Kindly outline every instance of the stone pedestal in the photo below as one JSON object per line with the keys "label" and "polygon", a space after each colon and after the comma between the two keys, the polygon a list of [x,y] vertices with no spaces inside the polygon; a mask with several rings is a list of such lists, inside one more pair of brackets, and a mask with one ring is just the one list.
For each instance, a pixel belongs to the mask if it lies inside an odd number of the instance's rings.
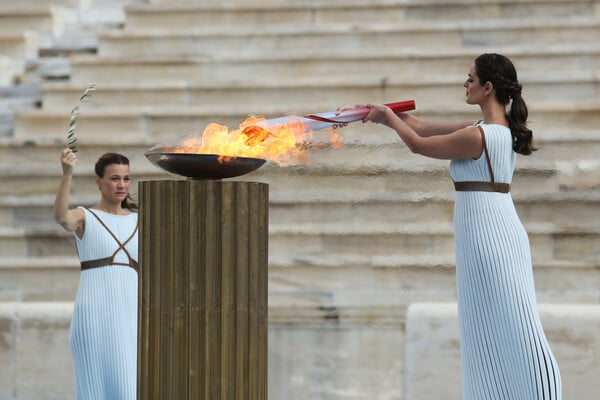
{"label": "stone pedestal", "polygon": [[267,304],[268,228],[268,185],[263,183],[224,181],[145,181],[139,183],[140,291],[138,341],[138,400],[156,399],[267,400],[267,358],[268,308]]}

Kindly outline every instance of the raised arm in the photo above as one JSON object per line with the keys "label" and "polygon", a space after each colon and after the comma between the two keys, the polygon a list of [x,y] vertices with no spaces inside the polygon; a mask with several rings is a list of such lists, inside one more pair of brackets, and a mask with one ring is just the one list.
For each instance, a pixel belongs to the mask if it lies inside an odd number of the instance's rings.
{"label": "raised arm", "polygon": [[61,179],[55,200],[54,207],[54,215],[56,222],[62,226],[66,230],[70,232],[76,232],[80,238],[83,234],[85,219],[84,213],[79,209],[69,209],[69,195],[74,166],[77,162],[77,156],[69,149],[67,148],[62,151],[61,156],[62,175]]}

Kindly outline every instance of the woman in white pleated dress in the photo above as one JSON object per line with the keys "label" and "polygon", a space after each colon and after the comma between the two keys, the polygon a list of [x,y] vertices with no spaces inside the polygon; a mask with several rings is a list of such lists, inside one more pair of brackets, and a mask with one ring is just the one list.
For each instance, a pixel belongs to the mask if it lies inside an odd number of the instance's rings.
{"label": "woman in white pleated dress", "polygon": [[91,208],[80,207],[69,209],[69,193],[74,166],[77,161],[76,155],[68,148],[61,153],[62,177],[55,202],[55,220],[66,230],[74,233],[78,253],[81,263],[80,281],[75,301],[70,331],[70,341],[75,373],[77,400],[136,400],[138,265],[137,207],[130,201],[129,194],[130,181],[129,160],[124,156],[114,153],[105,153],[95,165],[96,180],[100,193],[100,201]]}
{"label": "woman in white pleated dress", "polygon": [[371,110],[364,120],[384,124],[394,129],[412,152],[434,158],[451,160],[450,169],[456,191],[454,219],[457,285],[461,346],[463,400],[558,400],[562,398],[559,368],[545,336],[538,312],[533,278],[530,246],[527,234],[516,212],[510,192],[516,154],[529,155],[534,150],[531,131],[527,127],[528,109],[521,95],[521,88],[514,65],[507,57],[497,54],[481,54],[471,66],[465,83],[467,104],[480,106],[483,120],[452,123],[431,122],[406,113],[395,114],[387,106],[375,104],[358,104],[339,107],[338,112],[357,107],[367,107]]}

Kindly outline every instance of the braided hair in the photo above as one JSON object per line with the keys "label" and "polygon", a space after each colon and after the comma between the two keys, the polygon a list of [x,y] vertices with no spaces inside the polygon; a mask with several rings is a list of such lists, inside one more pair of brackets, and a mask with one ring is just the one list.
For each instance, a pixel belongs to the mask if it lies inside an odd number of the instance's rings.
{"label": "braided hair", "polygon": [[[101,178],[104,176],[106,168],[109,165],[117,164],[118,165],[125,165],[129,166],[129,160],[126,156],[116,153],[104,153],[98,160],[95,165],[94,169],[97,176]],[[138,206],[132,200],[129,193],[126,198],[121,202],[121,207],[127,209],[134,211],[138,211]]]}
{"label": "braided hair", "polygon": [[533,136],[531,130],[527,128],[528,109],[526,104],[521,96],[522,86],[518,81],[516,70],[512,62],[506,57],[502,55],[493,53],[488,53],[478,56],[475,60],[475,68],[481,85],[484,86],[486,82],[492,83],[497,101],[506,106],[511,103],[509,112],[506,114],[513,141],[513,150],[519,154],[528,155],[537,150],[532,143]]}

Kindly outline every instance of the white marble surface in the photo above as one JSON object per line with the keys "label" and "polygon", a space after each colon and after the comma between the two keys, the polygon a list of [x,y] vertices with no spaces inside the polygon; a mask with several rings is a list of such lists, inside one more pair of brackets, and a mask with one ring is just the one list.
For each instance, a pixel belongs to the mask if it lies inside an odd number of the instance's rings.
{"label": "white marble surface", "polygon": [[[405,395],[403,400],[461,400],[461,381],[459,336],[457,316],[457,308],[455,303],[418,303],[409,306],[406,317]],[[597,378],[600,372],[600,305],[563,305],[541,304],[539,308],[544,329],[560,368],[562,380],[564,399],[591,400],[597,399],[600,392],[600,382]]]}

